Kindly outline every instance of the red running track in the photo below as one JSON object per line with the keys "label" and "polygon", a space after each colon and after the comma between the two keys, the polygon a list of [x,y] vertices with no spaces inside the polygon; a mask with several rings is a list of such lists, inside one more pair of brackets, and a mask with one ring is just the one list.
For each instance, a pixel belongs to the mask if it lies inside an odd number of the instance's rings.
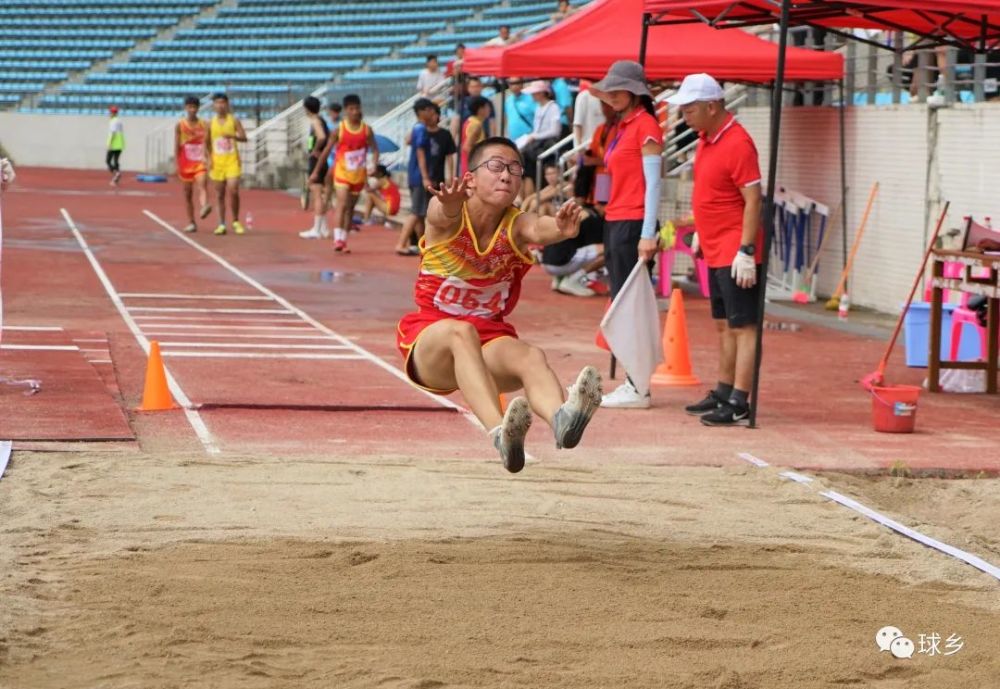
{"label": "red running track", "polygon": [[[481,433],[463,414],[407,385],[393,370],[401,364],[394,342],[395,321],[409,309],[417,260],[393,254],[394,234],[372,226],[352,238],[352,255],[336,255],[327,243],[303,241],[296,234],[311,221],[293,196],[273,191],[244,190],[244,208],[253,214],[254,228],[245,236],[214,237],[208,220],[192,239],[205,253],[165,226],[184,225],[178,184],[140,184],[127,179],[120,189],[110,190],[102,173],[22,168],[16,188],[4,197],[5,236],[3,278],[6,323],[106,333],[120,398],[112,386],[103,391],[126,415],[140,442],[150,448],[204,445],[190,418],[181,412],[135,415],[145,368],[142,338],[161,341],[169,370],[194,407],[211,443],[226,452],[336,453],[495,461]],[[807,324],[798,332],[767,332],[758,429],[707,429],[681,409],[704,389],[656,389],[651,411],[600,411],[580,449],[557,453],[542,422],[532,429],[528,448],[540,462],[589,463],[611,459],[655,464],[730,465],[745,451],[777,464],[836,470],[879,470],[900,461],[913,469],[998,471],[1000,459],[990,452],[1000,400],[984,396],[923,395],[916,435],[878,435],[871,430],[869,400],[855,382],[878,361],[884,342]],[[585,363],[606,367],[606,354],[593,346],[593,335],[605,304],[552,293],[541,270],[533,270],[513,320],[524,338],[545,348],[555,369],[568,381]],[[695,371],[709,388],[714,380],[715,338],[704,299],[686,300]],[[64,207],[128,316],[116,307],[61,212]],[[891,369],[891,380],[919,384],[923,370]],[[8,409],[20,392],[0,388],[0,412]],[[74,419],[61,417],[66,438],[74,438]],[[38,358],[50,381],[57,372]],[[78,422],[94,416],[80,409]]]}

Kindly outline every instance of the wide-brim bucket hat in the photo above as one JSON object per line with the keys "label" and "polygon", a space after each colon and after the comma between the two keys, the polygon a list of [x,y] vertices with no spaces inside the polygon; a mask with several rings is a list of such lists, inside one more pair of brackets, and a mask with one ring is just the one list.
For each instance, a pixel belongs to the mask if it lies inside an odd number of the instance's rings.
{"label": "wide-brim bucket hat", "polygon": [[602,100],[607,101],[609,92],[624,90],[638,96],[652,96],[647,85],[643,66],[637,62],[629,60],[621,60],[612,64],[604,78],[590,86],[590,92]]}

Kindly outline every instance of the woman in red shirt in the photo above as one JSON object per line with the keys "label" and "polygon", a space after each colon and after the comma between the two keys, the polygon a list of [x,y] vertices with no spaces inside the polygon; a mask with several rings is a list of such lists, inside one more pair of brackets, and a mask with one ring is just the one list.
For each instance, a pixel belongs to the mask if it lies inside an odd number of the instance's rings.
{"label": "woman in red shirt", "polygon": [[[617,130],[606,148],[604,159],[611,181],[610,195],[605,212],[605,253],[612,298],[616,296],[637,262],[652,260],[658,248],[657,222],[663,147],[663,131],[657,117],[642,65],[634,61],[622,60],[613,64],[604,79],[591,87],[591,92],[620,114]],[[630,378],[625,383],[604,398],[602,406],[620,408],[649,408],[650,394],[640,394]]]}

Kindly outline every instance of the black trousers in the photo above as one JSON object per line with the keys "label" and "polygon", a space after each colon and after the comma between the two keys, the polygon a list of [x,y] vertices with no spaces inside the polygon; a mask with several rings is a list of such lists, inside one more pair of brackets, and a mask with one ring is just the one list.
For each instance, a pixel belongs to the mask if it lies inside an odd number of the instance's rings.
{"label": "black trousers", "polygon": [[642,219],[632,220],[605,221],[604,228],[605,264],[610,279],[610,295],[612,299],[616,296],[639,260],[638,248],[643,223]]}
{"label": "black trousers", "polygon": [[118,150],[107,150],[106,163],[110,172],[114,173],[119,172],[120,168],[119,165],[119,161],[122,151]]}

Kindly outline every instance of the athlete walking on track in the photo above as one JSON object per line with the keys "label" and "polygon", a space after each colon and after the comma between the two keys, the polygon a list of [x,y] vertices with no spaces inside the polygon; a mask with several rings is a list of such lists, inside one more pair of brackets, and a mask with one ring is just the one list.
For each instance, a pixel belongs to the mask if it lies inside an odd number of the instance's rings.
{"label": "athlete walking on track", "polygon": [[214,115],[209,128],[211,156],[211,167],[210,176],[216,189],[219,217],[220,222],[213,234],[222,235],[227,233],[226,216],[226,205],[228,200],[232,213],[232,226],[234,231],[238,236],[244,234],[245,230],[239,219],[240,204],[239,189],[242,171],[240,156],[236,143],[247,141],[247,137],[241,122],[231,112],[228,96],[222,92],[213,96]]}
{"label": "athlete walking on track", "polygon": [[178,176],[183,185],[184,195],[189,223],[183,230],[190,233],[198,231],[195,218],[193,194],[195,185],[199,190],[200,218],[204,219],[211,213],[212,207],[208,202],[207,177],[207,161],[211,160],[207,147],[207,124],[197,116],[200,104],[198,97],[191,96],[185,99],[186,116],[178,122],[175,129],[175,156]]}
{"label": "athlete walking on track", "polygon": [[[532,409],[552,427],[557,448],[575,448],[602,398],[601,379],[595,368],[585,366],[567,394],[547,362],[543,351],[518,339],[515,328],[505,320],[518,302],[523,275],[534,265],[527,246],[553,244],[578,235],[582,211],[572,200],[561,207],[555,217],[541,217],[514,207],[524,173],[523,162],[516,146],[508,139],[493,136],[479,143],[469,152],[469,168],[462,178],[429,190],[434,195],[427,212],[426,232],[421,241],[422,261],[414,292],[418,311],[405,316],[397,326],[397,340],[409,379],[420,388],[442,395],[460,390],[473,413],[483,423],[508,472],[519,472],[525,463],[524,440],[532,420]],[[514,398],[502,413],[499,394],[523,389],[527,397]]]}

